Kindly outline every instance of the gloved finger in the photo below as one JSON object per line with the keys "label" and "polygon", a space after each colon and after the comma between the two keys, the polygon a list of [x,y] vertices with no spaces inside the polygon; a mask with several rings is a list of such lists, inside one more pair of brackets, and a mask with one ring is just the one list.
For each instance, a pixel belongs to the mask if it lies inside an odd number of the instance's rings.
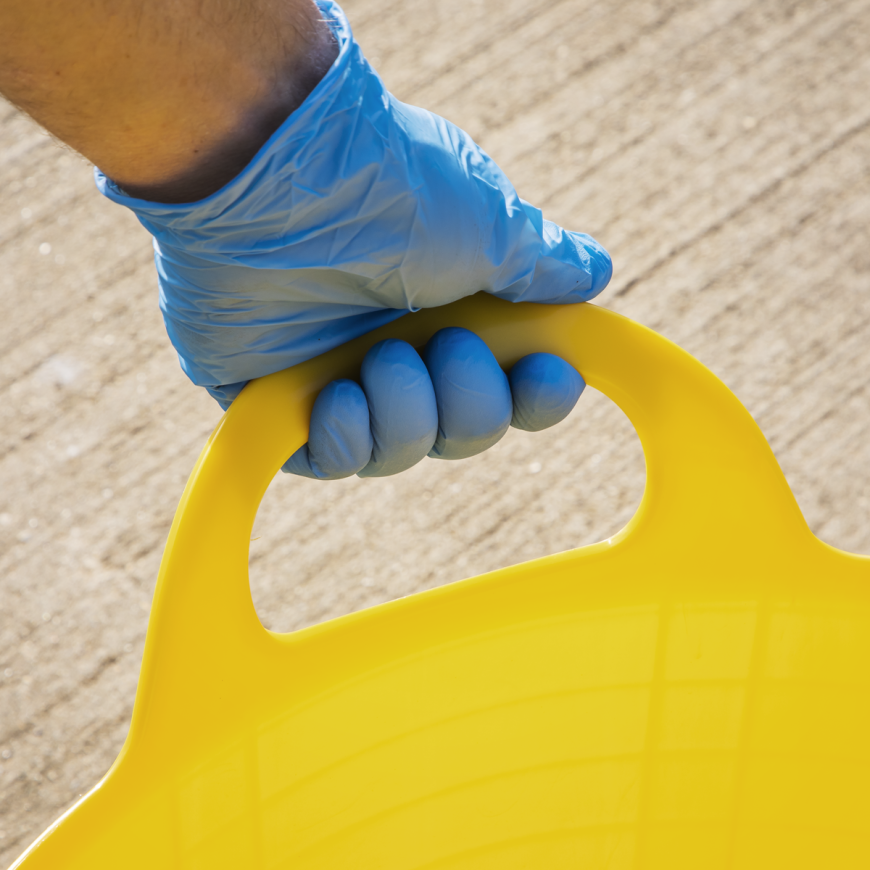
{"label": "gloved finger", "polygon": [[569,231],[548,220],[542,220],[542,237],[543,241],[530,287],[523,296],[524,299],[568,303],[587,301],[598,295],[610,281],[613,269],[610,255],[597,241],[587,234]]}
{"label": "gloved finger", "polygon": [[426,367],[416,350],[409,343],[388,338],[372,347],[364,358],[361,369],[361,381],[368,403],[373,447],[370,461],[359,473],[359,477],[380,477],[399,473],[415,465],[427,455],[435,442],[438,430],[438,414],[434,389]]}
{"label": "gloved finger", "polygon": [[427,343],[423,356],[433,384],[438,413],[438,435],[428,456],[444,459],[461,459],[481,453],[500,440],[509,427],[512,415],[512,401],[507,377],[484,342],[469,330],[451,327],[440,330]]}
{"label": "gloved finger", "polygon": [[500,281],[486,290],[494,295],[514,302],[525,301],[548,303],[576,303],[590,300],[599,294],[609,283],[613,270],[611,256],[597,241],[587,234],[569,231],[544,218],[540,210],[520,199],[521,207],[529,226],[535,229],[534,240],[529,239],[530,247],[534,242],[536,255],[529,270],[527,261],[517,257],[516,251],[500,264]]}
{"label": "gloved finger", "polygon": [[528,431],[539,431],[557,424],[567,417],[576,404],[585,386],[585,382],[581,376],[569,363],[557,356],[547,353],[534,353],[524,357],[514,365],[508,376],[513,402],[512,427]]}
{"label": "gloved finger", "polygon": [[351,380],[341,379],[330,383],[322,390],[315,401],[311,416],[308,443],[295,452],[281,469],[286,472],[321,480],[334,480],[348,477],[358,472],[368,464],[372,453],[372,440],[367,399],[360,385]]}

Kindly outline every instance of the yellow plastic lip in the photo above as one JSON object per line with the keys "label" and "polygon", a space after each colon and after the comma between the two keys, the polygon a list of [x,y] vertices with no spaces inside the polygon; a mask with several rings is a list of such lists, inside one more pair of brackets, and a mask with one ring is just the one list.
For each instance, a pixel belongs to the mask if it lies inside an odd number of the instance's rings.
{"label": "yellow plastic lip", "polygon": [[[870,559],[838,551],[812,535],[763,435],[742,405],[716,377],[681,349],[636,323],[594,306],[517,305],[480,295],[437,309],[419,312],[309,362],[251,383],[226,413],[204,448],[181,498],[161,564],[128,740],[107,776],[21,857],[14,867],[263,867],[768,867],[870,866]],[[559,354],[621,407],[638,431],[648,466],[642,505],[624,530],[607,541],[419,594],[286,636],[262,628],[252,604],[247,573],[249,540],[259,502],[280,465],[307,439],[307,420],[317,392],[332,378],[355,375],[365,350],[384,337],[400,337],[418,347],[444,326],[465,326],[484,338],[503,367],[536,350]]]}

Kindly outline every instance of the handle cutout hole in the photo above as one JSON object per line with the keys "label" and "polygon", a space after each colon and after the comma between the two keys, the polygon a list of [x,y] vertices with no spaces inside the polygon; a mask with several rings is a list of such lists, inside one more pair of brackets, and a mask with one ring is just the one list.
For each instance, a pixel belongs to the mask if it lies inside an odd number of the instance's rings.
{"label": "handle cutout hole", "polygon": [[252,596],[260,621],[270,630],[287,632],[423,590],[504,567],[603,540],[619,531],[637,510],[643,491],[646,470],[639,440],[627,417],[604,395],[588,387],[576,408],[562,424],[540,433],[526,433],[511,428],[501,442],[483,455],[455,462],[426,459],[408,472],[390,478],[319,482],[280,473],[269,487],[255,522],[249,558]]}

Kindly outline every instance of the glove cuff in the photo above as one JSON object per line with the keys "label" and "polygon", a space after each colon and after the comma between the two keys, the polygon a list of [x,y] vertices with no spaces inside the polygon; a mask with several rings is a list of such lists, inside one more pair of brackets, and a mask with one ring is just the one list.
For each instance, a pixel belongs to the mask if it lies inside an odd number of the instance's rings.
{"label": "glove cuff", "polygon": [[183,248],[190,253],[208,254],[210,242],[220,230],[222,239],[233,223],[243,224],[249,232],[252,228],[249,215],[262,207],[258,199],[263,180],[289,175],[303,167],[315,155],[318,130],[328,117],[340,93],[342,103],[347,103],[347,85],[362,90],[374,78],[383,90],[380,79],[368,63],[354,38],[345,14],[334,0],[317,0],[317,5],[338,43],[339,53],[332,65],[318,84],[263,145],[243,170],[219,190],[203,199],[192,203],[161,203],[130,196],[98,168],[94,169],[95,182],[99,191],[111,201],[129,208],[160,244]]}

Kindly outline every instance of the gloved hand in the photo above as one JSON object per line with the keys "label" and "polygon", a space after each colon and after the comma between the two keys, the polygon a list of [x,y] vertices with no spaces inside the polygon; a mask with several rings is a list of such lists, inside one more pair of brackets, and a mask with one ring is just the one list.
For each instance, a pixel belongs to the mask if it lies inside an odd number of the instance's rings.
{"label": "gloved hand", "polygon": [[586,383],[567,362],[551,354],[535,353],[522,358],[506,377],[486,345],[468,329],[450,328],[439,331],[427,344],[422,359],[408,343],[393,339],[379,342],[366,354],[361,369],[362,386],[345,378],[331,383],[320,393],[313,408],[308,443],[298,450],[283,467],[284,471],[319,479],[337,479],[357,473],[362,477],[385,476],[405,471],[426,456],[456,460],[480,453],[501,439],[509,425],[535,432],[561,421],[573,408]]}
{"label": "gloved hand", "polygon": [[[438,116],[395,100],[364,58],[338,5],[327,0],[318,3],[338,42],[340,53],[328,73],[236,178],[212,196],[193,204],[160,204],[131,198],[97,170],[97,185],[107,197],[132,209],[154,238],[162,315],[184,372],[227,407],[248,380],[297,364],[419,308],[439,306],[482,290],[510,300],[560,303],[585,301],[597,295],[611,278],[611,258],[590,236],[568,232],[542,218],[541,212],[522,200],[499,168],[465,133]],[[447,330],[434,337],[421,359],[407,344],[392,341],[372,349],[363,367],[362,386],[341,380],[327,387],[315,403],[309,442],[284,468],[317,477],[396,473],[428,453],[450,459],[474,454],[496,442],[510,423],[533,430],[558,421],[570,410],[583,387],[578,374],[560,359],[540,354],[519,362],[508,380],[481,341],[465,331]]]}

